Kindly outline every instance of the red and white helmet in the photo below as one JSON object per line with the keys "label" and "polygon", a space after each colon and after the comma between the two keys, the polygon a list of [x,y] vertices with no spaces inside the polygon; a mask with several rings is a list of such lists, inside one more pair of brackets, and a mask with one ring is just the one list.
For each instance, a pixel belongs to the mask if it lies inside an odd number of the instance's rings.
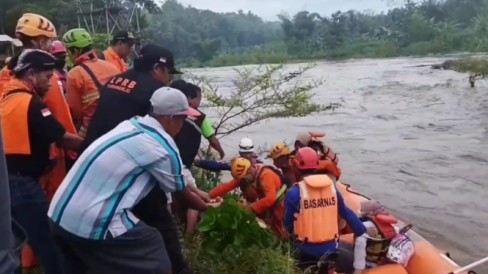
{"label": "red and white helmet", "polygon": [[293,159],[294,165],[300,170],[313,170],[318,168],[319,164],[319,158],[316,152],[316,151],[309,147],[304,147],[299,149]]}
{"label": "red and white helmet", "polygon": [[66,53],[66,48],[61,41],[55,40],[57,41],[53,41],[52,45],[51,54]]}

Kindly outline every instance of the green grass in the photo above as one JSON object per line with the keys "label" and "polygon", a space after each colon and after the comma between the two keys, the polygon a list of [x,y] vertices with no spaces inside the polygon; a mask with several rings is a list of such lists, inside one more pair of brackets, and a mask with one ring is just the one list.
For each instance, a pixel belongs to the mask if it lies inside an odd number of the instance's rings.
{"label": "green grass", "polygon": [[197,273],[228,274],[228,273],[243,274],[256,274],[283,273],[296,274],[301,273],[296,267],[291,256],[282,251],[287,247],[279,248],[261,248],[254,246],[241,250],[239,254],[231,249],[227,249],[217,254],[207,252],[201,247],[202,241],[201,236],[197,234],[194,238],[186,242],[186,258],[191,268]]}
{"label": "green grass", "polygon": [[470,58],[459,59],[454,61],[454,65],[452,69],[457,71],[460,72],[467,72],[472,73],[483,76],[487,76],[488,74],[488,59],[468,57]]}

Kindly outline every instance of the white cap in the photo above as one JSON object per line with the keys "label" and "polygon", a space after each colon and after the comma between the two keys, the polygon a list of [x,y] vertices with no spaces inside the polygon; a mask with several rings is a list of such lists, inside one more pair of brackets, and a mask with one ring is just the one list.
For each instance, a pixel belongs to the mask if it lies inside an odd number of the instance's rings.
{"label": "white cap", "polygon": [[152,110],[154,114],[159,115],[187,115],[198,116],[201,114],[194,109],[189,107],[188,101],[185,95],[179,90],[173,88],[167,87],[161,87],[154,92],[150,100],[152,106]]}
{"label": "white cap", "polygon": [[254,148],[253,141],[249,138],[246,137],[246,138],[241,139],[239,146],[239,152],[254,152]]}

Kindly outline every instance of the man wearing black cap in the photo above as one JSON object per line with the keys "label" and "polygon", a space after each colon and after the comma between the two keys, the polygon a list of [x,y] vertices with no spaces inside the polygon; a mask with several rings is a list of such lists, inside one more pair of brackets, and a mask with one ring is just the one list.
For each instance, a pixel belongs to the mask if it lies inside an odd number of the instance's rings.
{"label": "man wearing black cap", "polygon": [[104,59],[114,65],[119,69],[121,73],[125,72],[128,68],[126,62],[128,57],[131,53],[133,47],[136,42],[136,39],[131,32],[125,31],[120,31],[114,35],[112,42],[111,40],[111,45],[108,49],[103,52]]}
{"label": "man wearing black cap", "polygon": [[[89,126],[86,137],[82,144],[80,154],[94,141],[117,126],[121,122],[136,116],[143,116],[148,114],[151,105],[150,99],[155,91],[171,82],[171,74],[182,74],[175,67],[173,55],[168,49],[151,44],[143,47],[140,52],[139,57],[134,63],[134,68],[112,78],[100,91],[100,97],[97,108]],[[166,195],[158,188],[154,188],[134,209],[133,213],[147,224],[157,228],[163,236],[174,273],[182,273],[187,267],[182,254],[176,224],[166,207]]]}
{"label": "man wearing black cap", "polygon": [[25,49],[12,65],[14,77],[4,85],[4,96],[0,102],[0,109],[2,136],[6,158],[8,172],[12,218],[23,227],[28,237],[28,243],[40,258],[41,266],[45,273],[61,273],[56,251],[50,235],[47,215],[48,201],[39,181],[40,176],[54,166],[49,157],[50,143],[55,143],[62,148],[77,150],[81,142],[81,138],[76,135],[68,133],[65,129],[53,116],[48,108],[42,101],[50,86],[50,79],[53,74],[55,66],[55,58],[50,54],[41,50]]}
{"label": "man wearing black cap", "polygon": [[111,130],[121,122],[137,115],[140,116],[146,115],[150,106],[150,99],[154,91],[163,86],[168,85],[171,81],[170,74],[182,74],[175,67],[173,55],[170,51],[162,47],[150,44],[141,49],[139,58],[134,61],[134,68],[127,71],[112,78],[100,91],[100,96],[97,108],[94,114],[88,129],[87,134],[81,148],[83,150],[98,138]]}

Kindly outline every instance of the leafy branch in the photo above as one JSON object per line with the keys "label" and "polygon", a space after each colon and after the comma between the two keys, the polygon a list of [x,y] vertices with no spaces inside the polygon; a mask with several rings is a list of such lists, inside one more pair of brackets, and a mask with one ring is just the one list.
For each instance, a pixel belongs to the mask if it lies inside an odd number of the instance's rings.
{"label": "leafy branch", "polygon": [[315,66],[310,64],[288,73],[282,65],[278,65],[254,67],[248,67],[241,69],[235,69],[237,76],[232,82],[232,88],[226,93],[220,91],[205,77],[191,75],[193,81],[198,83],[203,89],[208,102],[206,106],[215,110],[219,118],[214,124],[217,134],[221,137],[226,136],[246,127],[271,118],[302,117],[317,112],[336,109],[342,105],[338,103],[331,103],[324,105],[313,101],[314,94],[312,90],[321,86],[324,81],[308,80],[304,81],[305,75],[303,75]]}

